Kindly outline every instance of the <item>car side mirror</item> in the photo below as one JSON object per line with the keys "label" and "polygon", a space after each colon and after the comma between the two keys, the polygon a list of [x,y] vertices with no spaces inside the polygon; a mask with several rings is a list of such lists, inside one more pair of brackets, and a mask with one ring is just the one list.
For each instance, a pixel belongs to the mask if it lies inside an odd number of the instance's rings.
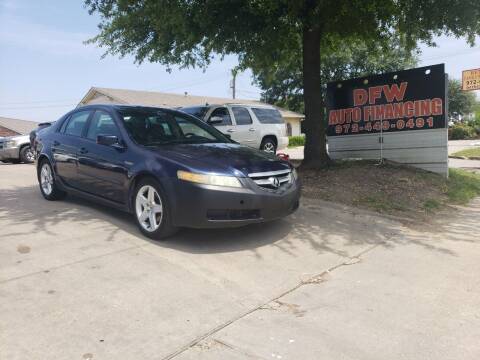
{"label": "car side mirror", "polygon": [[123,149],[125,146],[121,143],[120,142],[118,137],[114,135],[98,135],[96,140],[97,144],[101,145],[110,146],[119,149]]}
{"label": "car side mirror", "polygon": [[223,122],[223,118],[219,116],[214,116],[207,120],[209,121],[206,121],[210,124],[218,124]]}

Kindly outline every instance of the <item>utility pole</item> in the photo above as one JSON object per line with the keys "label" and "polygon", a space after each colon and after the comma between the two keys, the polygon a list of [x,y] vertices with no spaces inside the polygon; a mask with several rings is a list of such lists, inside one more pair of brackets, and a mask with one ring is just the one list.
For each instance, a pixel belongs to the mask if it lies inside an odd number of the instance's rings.
{"label": "utility pole", "polygon": [[238,69],[235,68],[231,70],[232,76],[232,78],[231,82],[230,87],[232,90],[232,98],[235,99],[236,97],[236,78],[238,70]]}

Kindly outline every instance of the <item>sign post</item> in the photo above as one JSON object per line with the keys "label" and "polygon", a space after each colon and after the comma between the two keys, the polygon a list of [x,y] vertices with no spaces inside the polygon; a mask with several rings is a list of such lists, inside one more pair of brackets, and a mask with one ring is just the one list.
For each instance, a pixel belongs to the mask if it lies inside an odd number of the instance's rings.
{"label": "sign post", "polygon": [[448,149],[446,78],[443,64],[431,66],[331,83],[327,84],[327,104],[328,124],[327,131],[330,156],[335,159],[350,158],[387,159],[448,175]]}

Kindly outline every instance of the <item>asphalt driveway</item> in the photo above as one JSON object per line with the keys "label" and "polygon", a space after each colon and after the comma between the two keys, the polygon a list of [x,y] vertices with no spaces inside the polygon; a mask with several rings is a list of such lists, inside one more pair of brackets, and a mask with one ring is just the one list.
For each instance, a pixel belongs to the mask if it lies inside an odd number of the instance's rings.
{"label": "asphalt driveway", "polygon": [[281,221],[239,229],[221,230],[185,230],[166,242],[152,242],[141,236],[128,215],[72,197],[60,202],[47,202],[39,195],[33,165],[0,165],[0,359],[216,359],[478,359],[480,355],[480,262],[480,239],[478,235],[480,200],[468,208],[457,210],[448,222],[417,230],[408,229],[399,223],[375,214],[321,202],[304,201],[297,213]]}

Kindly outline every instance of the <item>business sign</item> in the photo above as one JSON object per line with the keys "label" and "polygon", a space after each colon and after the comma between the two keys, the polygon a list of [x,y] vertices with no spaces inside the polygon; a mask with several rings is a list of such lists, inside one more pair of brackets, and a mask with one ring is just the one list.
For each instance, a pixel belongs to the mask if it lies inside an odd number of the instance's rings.
{"label": "business sign", "polygon": [[467,91],[476,90],[480,90],[480,69],[474,69],[470,70],[466,70],[462,72],[462,90]]}
{"label": "business sign", "polygon": [[431,66],[331,83],[327,84],[328,150],[331,159],[385,159],[448,176],[448,158],[447,99],[446,90],[447,78],[444,72],[444,64]]}
{"label": "business sign", "polygon": [[326,100],[328,119],[327,136],[337,136],[363,134],[371,134],[381,132],[404,132],[408,131],[446,128],[446,81],[444,69],[444,64],[401,71],[331,83],[327,84],[327,96]]}

